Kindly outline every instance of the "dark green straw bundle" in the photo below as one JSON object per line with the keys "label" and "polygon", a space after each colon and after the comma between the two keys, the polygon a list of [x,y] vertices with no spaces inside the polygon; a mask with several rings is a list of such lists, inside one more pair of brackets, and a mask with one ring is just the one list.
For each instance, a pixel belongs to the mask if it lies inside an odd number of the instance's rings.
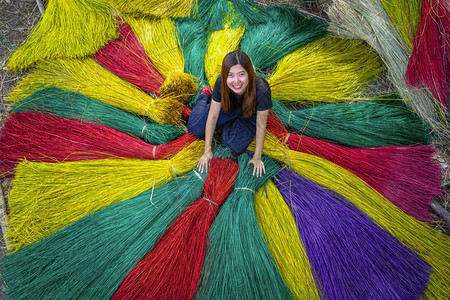
{"label": "dark green straw bundle", "polygon": [[286,128],[290,128],[301,134],[323,140],[335,142],[345,146],[360,147],[402,146],[406,145],[429,144],[431,140],[429,129],[416,114],[409,110],[403,102],[398,100],[380,100],[360,101],[352,103],[325,104],[300,110],[290,110],[279,101],[273,99],[273,110],[278,118]]}
{"label": "dark green straw bundle", "polygon": [[252,26],[247,26],[241,42],[241,50],[248,54],[257,70],[261,70],[269,67],[288,54],[310,42],[325,36],[327,33],[327,24],[306,18],[300,15],[296,9],[287,7],[279,7],[273,6],[265,9],[264,23],[257,24]]}
{"label": "dark green straw bundle", "polygon": [[266,172],[263,176],[258,178],[252,175],[253,171],[253,165],[249,163],[251,157],[245,153],[238,156],[239,171],[234,186],[234,190],[224,203],[209,232],[208,248],[203,269],[201,282],[196,294],[196,298],[201,299],[290,299],[290,292],[283,280],[261,232],[255,213],[255,192],[280,170],[275,161],[265,156],[262,159],[265,165]]}
{"label": "dark green straw bundle", "polygon": [[178,38],[181,44],[185,61],[185,67],[184,71],[193,75],[202,81],[206,81],[206,77],[204,67],[204,61],[208,43],[207,24],[199,19],[181,18],[175,20],[175,22],[177,29]]}
{"label": "dark green straw bundle", "polygon": [[8,287],[8,295],[10,299],[108,299],[114,292],[128,273],[153,246],[175,218],[181,214],[183,209],[201,197],[206,173],[200,174],[196,170],[177,178],[163,186],[144,193],[132,199],[106,207],[71,224],[47,238],[2,258],[1,263],[3,279]]}
{"label": "dark green straw bundle", "polygon": [[108,104],[95,100],[77,92],[54,88],[45,88],[38,91],[22,100],[13,107],[13,112],[38,111],[55,114],[65,118],[98,123],[136,136],[154,145],[165,144],[179,137],[185,133],[183,129],[170,125],[163,125],[154,123],[142,116],[138,116],[132,113],[124,111]]}

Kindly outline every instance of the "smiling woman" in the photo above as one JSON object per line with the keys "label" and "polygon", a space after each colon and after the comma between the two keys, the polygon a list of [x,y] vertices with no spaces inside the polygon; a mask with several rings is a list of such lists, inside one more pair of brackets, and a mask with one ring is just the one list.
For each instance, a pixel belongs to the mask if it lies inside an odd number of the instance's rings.
{"label": "smiling woman", "polygon": [[206,170],[212,155],[212,140],[215,129],[222,127],[222,144],[232,150],[233,154],[239,154],[245,151],[252,140],[256,135],[256,148],[250,163],[254,165],[253,175],[259,177],[266,172],[261,157],[269,109],[272,107],[270,87],[265,80],[255,75],[254,68],[249,57],[243,51],[235,51],[227,54],[223,60],[221,74],[215,83],[211,103],[207,103],[211,95],[209,87],[204,87],[193,109],[188,122],[188,131],[200,137],[205,137],[205,151],[198,164],[200,171]]}

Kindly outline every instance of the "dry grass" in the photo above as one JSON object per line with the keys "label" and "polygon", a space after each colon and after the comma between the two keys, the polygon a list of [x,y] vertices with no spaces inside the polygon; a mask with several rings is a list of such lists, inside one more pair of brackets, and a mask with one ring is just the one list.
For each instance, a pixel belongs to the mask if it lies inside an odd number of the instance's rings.
{"label": "dry grass", "polygon": [[[8,72],[5,68],[9,57],[25,40],[39,20],[41,16],[36,0],[0,0],[0,30],[1,34],[0,51],[1,76],[0,89],[0,127],[10,111],[5,104],[4,99],[10,92],[15,85],[25,74]],[[327,0],[306,1],[304,0],[255,0],[260,6],[267,6],[280,5],[294,7],[306,17],[313,18],[322,21],[329,21],[323,9],[331,1]],[[448,167],[449,163],[448,156],[444,154],[447,150],[448,143],[439,140],[435,145],[442,154],[439,158],[443,169],[443,195],[439,201],[442,206],[448,211],[450,211],[450,176]],[[373,86],[370,90],[387,91],[391,89],[390,84],[383,76]],[[8,192],[11,188],[11,184],[9,180],[4,180],[1,184],[5,199],[8,199]],[[436,228],[444,230],[449,226],[441,222],[436,224]],[[47,0],[41,1],[45,5]],[[4,298],[0,294],[0,299]]]}

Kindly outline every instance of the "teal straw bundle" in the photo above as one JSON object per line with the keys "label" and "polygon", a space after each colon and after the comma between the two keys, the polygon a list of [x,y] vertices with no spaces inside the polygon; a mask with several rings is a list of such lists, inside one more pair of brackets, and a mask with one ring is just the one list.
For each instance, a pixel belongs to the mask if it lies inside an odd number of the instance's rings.
{"label": "teal straw bundle", "polygon": [[273,100],[273,110],[278,118],[286,128],[290,128],[301,134],[327,141],[333,142],[352,147],[372,147],[426,144],[431,143],[430,130],[415,113],[408,109],[402,101],[398,100],[380,100],[364,101],[318,105],[303,110],[290,110],[279,101]]}
{"label": "teal straw bundle", "polygon": [[120,109],[100,101],[95,100],[80,93],[73,91],[55,88],[44,88],[36,92],[17,103],[13,107],[13,112],[39,111],[58,115],[65,118],[73,119],[98,123],[136,136],[154,145],[165,144],[179,137],[185,133],[184,130],[173,125],[163,125],[152,122],[150,119]]}

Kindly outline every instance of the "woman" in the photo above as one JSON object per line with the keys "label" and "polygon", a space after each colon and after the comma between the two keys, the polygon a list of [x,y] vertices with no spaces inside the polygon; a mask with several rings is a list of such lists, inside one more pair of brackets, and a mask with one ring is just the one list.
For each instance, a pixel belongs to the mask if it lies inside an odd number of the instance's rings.
{"label": "woman", "polygon": [[269,109],[272,107],[270,88],[267,81],[255,75],[254,68],[249,57],[243,51],[235,51],[227,54],[223,60],[221,74],[215,83],[211,103],[207,105],[207,101],[211,93],[208,87],[204,87],[191,113],[188,123],[188,131],[199,137],[205,137],[205,150],[198,163],[199,171],[207,170],[209,162],[212,157],[212,139],[216,128],[222,127],[222,145],[229,147],[235,155],[243,153],[256,134],[256,144],[255,151],[250,163],[254,165],[253,175],[259,177],[266,172],[261,158]]}

